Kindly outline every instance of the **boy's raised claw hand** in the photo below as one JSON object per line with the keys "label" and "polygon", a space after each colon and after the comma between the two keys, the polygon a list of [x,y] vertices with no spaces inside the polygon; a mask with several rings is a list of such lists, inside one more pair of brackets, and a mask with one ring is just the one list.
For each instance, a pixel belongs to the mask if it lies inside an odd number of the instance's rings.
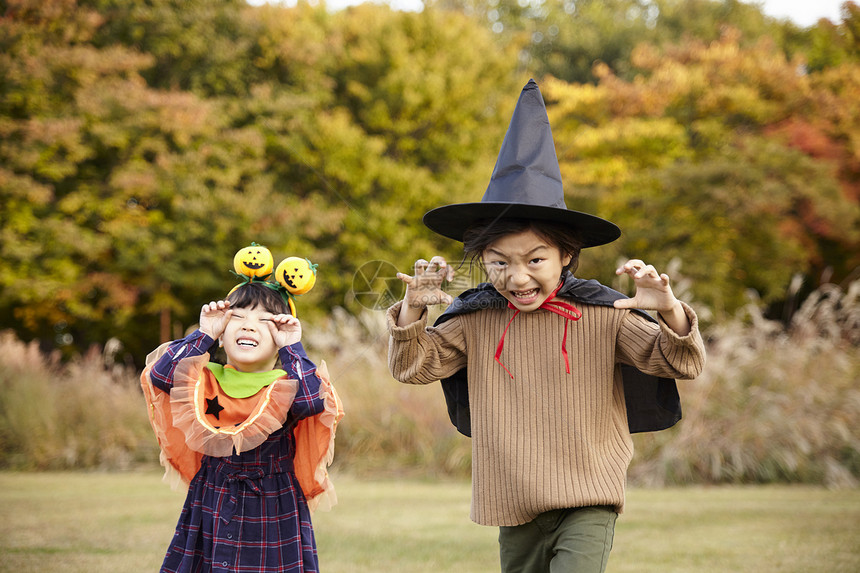
{"label": "boy's raised claw hand", "polygon": [[214,301],[204,305],[201,309],[199,324],[199,330],[214,339],[218,339],[223,333],[233,313],[229,301],[220,300],[216,302]]}
{"label": "boy's raised claw hand", "polygon": [[270,332],[277,347],[280,348],[294,344],[300,341],[302,336],[302,329],[300,321],[294,316],[287,314],[274,315],[268,323]]}
{"label": "boy's raised claw hand", "polygon": [[636,287],[634,298],[615,300],[614,308],[638,308],[644,310],[653,310],[659,312],[670,328],[683,337],[690,332],[691,326],[683,308],[671,289],[669,276],[665,273],[659,274],[652,265],[647,265],[641,260],[634,259],[628,261],[616,270],[616,275],[627,274],[632,278]]}
{"label": "boy's raised claw hand", "polygon": [[444,292],[441,288],[443,281],[449,281],[453,279],[454,269],[449,266],[443,257],[435,256],[429,262],[423,259],[417,260],[414,266],[414,275],[410,276],[403,273],[397,273],[397,277],[407,285],[404,301],[404,305],[414,309],[422,309],[428,305],[439,304],[450,304],[454,301],[450,294]]}
{"label": "boy's raised claw hand", "polygon": [[434,304],[452,304],[453,298],[448,294],[441,290],[442,281],[453,279],[454,271],[441,256],[435,256],[429,262],[423,259],[416,261],[413,276],[402,273],[397,273],[397,277],[407,285],[406,291],[397,321],[397,326],[405,326],[414,322],[419,319],[425,307]]}
{"label": "boy's raised claw hand", "polygon": [[659,312],[671,310],[677,302],[670,285],[670,280],[667,274],[659,274],[652,265],[646,265],[642,260],[634,259],[628,261],[616,270],[616,275],[627,274],[632,278],[636,287],[634,298],[615,301],[615,308],[639,308],[645,310],[654,310]]}

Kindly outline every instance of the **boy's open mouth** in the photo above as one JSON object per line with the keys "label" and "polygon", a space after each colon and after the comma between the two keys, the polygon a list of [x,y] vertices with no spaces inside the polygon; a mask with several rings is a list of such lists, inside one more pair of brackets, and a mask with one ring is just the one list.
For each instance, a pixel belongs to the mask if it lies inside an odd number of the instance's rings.
{"label": "boy's open mouth", "polygon": [[251,339],[245,338],[241,338],[236,341],[238,346],[246,347],[250,347],[253,348],[258,346],[257,342]]}
{"label": "boy's open mouth", "polygon": [[538,293],[540,289],[538,288],[528,290],[524,291],[510,291],[513,296],[519,299],[529,299],[535,297]]}

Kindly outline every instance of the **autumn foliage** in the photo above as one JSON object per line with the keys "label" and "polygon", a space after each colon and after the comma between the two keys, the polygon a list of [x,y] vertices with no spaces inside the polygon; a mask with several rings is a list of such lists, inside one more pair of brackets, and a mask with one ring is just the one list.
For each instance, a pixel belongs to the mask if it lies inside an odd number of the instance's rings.
{"label": "autumn foliage", "polygon": [[232,285],[229,269],[236,250],[254,241],[269,247],[277,259],[300,255],[320,265],[317,286],[299,305],[302,315],[320,321],[342,306],[355,313],[354,277],[365,262],[384,261],[401,270],[438,252],[457,259],[457,246],[434,236],[419,223],[425,210],[446,203],[480,199],[521,86],[535,76],[546,98],[570,208],[598,213],[618,223],[625,234],[617,243],[584,254],[580,274],[610,282],[616,258],[634,255],[675,271],[704,318],[719,323],[748,303],[750,294],[781,310],[791,282],[801,276],[800,297],[825,282],[846,283],[860,265],[860,70],[857,33],[860,17],[856,4],[845,3],[842,22],[821,22],[808,30],[768,19],[756,7],[731,0],[595,0],[531,2],[450,0],[430,3],[422,13],[406,13],[370,3],[338,12],[312,4],[251,6],[239,0],[6,0],[0,9],[0,325],[71,357],[113,337],[122,343],[126,362],[139,365],[148,350],[194,324],[201,303],[223,296]]}

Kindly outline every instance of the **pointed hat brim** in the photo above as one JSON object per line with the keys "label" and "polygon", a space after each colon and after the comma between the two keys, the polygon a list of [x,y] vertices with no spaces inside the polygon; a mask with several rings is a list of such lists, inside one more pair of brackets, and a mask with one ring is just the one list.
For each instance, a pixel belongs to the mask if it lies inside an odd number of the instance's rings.
{"label": "pointed hat brim", "polygon": [[522,203],[500,202],[481,202],[445,205],[428,211],[423,218],[424,224],[433,231],[443,236],[462,242],[465,231],[480,221],[484,223],[507,219],[523,219],[554,222],[566,225],[576,232],[585,247],[594,247],[612,242],[620,237],[622,231],[614,224],[597,216],[562,208]]}

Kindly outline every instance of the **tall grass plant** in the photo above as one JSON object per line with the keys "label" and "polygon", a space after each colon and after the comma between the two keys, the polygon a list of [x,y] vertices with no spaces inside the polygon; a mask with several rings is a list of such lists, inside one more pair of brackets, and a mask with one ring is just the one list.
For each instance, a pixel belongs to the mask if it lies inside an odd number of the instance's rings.
{"label": "tall grass plant", "polygon": [[[860,280],[843,290],[831,285],[820,288],[798,309],[789,325],[766,320],[755,303],[733,321],[707,328],[708,361],[704,373],[695,381],[679,383],[685,418],[669,431],[634,436],[637,451],[629,475],[633,485],[802,483],[855,488],[860,482],[860,435],[856,422],[860,417]],[[157,464],[157,447],[148,422],[136,372],[112,362],[112,352],[94,351],[67,363],[3,332],[0,336],[0,468],[26,470],[98,468],[118,469]],[[347,412],[337,436],[334,470],[361,476],[403,475],[468,477],[471,464],[471,443],[450,425],[439,384],[419,387],[396,383],[387,369],[387,335],[382,311],[367,311],[356,316],[338,309],[322,323],[305,325],[305,344],[312,359],[326,361]]]}
{"label": "tall grass plant", "polygon": [[670,431],[636,436],[637,456],[629,475],[634,482],[652,485],[696,483],[812,483],[835,487],[857,487],[860,476],[860,357],[860,281],[855,281],[844,291],[833,285],[825,285],[806,299],[787,325],[763,318],[758,306],[750,303],[745,313],[734,320],[709,329],[707,366],[698,380],[678,385],[685,413],[683,420]]}
{"label": "tall grass plant", "polygon": [[24,344],[7,331],[0,333],[0,468],[20,470],[99,469],[128,469],[140,463],[152,463],[158,460],[158,448],[152,435],[135,373],[126,367],[113,364],[101,349],[94,348],[79,359],[63,363],[57,355],[41,353],[36,343]]}

